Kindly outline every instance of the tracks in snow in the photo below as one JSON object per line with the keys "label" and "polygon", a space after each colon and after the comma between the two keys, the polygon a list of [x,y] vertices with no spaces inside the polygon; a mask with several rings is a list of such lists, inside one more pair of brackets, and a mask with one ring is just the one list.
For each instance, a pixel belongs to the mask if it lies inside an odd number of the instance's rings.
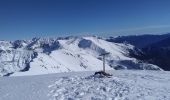
{"label": "tracks in snow", "polygon": [[62,77],[56,80],[55,84],[48,86],[51,90],[49,94],[52,97],[51,100],[140,100],[170,100],[170,86],[166,84],[168,83],[166,82],[170,82],[170,80],[163,79],[155,75],[148,75],[135,73],[124,73],[124,74],[117,76],[116,76],[109,78],[97,78],[89,76],[80,76]]}
{"label": "tracks in snow", "polygon": [[52,90],[50,94],[55,98],[52,99],[57,100],[73,100],[77,99],[81,100],[109,100],[120,99],[124,99],[124,95],[127,95],[129,92],[129,87],[124,82],[119,79],[115,77],[111,78],[103,78],[85,77],[75,77],[67,78],[69,77],[64,77],[56,81],[54,85],[48,86],[53,89]]}

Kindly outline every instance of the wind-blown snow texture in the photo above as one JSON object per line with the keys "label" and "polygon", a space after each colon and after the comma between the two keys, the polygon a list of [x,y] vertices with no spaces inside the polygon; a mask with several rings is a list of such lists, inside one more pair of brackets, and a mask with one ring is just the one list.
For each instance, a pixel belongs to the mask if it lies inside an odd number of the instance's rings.
{"label": "wind-blown snow texture", "polygon": [[35,76],[10,77],[4,77],[0,78],[0,100],[170,100],[170,73],[165,71],[138,71],[122,70],[120,71],[109,71],[114,75],[110,78],[98,78],[92,77],[90,76],[94,74],[94,72],[77,72],[54,74]]}
{"label": "wind-blown snow texture", "polygon": [[106,62],[106,69],[110,70],[111,69],[128,69],[157,70],[161,70],[159,67],[151,64],[147,64],[139,61],[134,58],[132,58],[128,57],[129,51],[129,50],[133,51],[134,47],[132,45],[126,44],[114,43],[108,42],[103,39],[96,37],[67,37],[65,38],[35,38],[31,40],[25,41],[27,40],[19,40],[12,42],[4,41],[0,41],[0,76],[11,75],[15,76],[30,75],[35,75],[53,73],[63,72],[78,71],[86,71],[101,70],[102,68],[102,57],[99,57],[100,54],[104,52],[110,52],[111,54],[107,57]]}

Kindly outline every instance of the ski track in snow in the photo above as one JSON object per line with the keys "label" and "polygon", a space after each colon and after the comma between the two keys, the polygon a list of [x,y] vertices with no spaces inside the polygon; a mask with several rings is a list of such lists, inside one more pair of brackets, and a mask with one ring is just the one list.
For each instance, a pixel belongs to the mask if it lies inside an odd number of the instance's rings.
{"label": "ski track in snow", "polygon": [[123,70],[119,71],[108,71],[114,75],[110,78],[95,78],[91,76],[95,73],[93,72],[80,72],[62,73],[45,75],[31,76],[9,77],[4,77],[0,78],[0,100],[170,100],[170,72],[162,71],[136,71]]}

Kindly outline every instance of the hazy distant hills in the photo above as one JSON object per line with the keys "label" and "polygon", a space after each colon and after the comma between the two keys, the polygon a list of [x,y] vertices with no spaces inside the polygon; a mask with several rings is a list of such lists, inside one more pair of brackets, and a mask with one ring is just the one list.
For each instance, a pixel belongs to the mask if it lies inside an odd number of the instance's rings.
{"label": "hazy distant hills", "polygon": [[136,48],[136,52],[131,52],[131,56],[143,61],[150,63],[155,64],[159,66],[165,70],[170,70],[170,34],[165,34],[161,35],[147,35],[131,36],[125,36],[114,38],[107,39],[107,41],[115,42],[119,43],[123,43],[124,42],[129,43],[135,46]]}
{"label": "hazy distant hills", "polygon": [[125,36],[120,36],[115,38],[111,37],[108,39],[106,40],[108,41],[118,43],[125,43],[123,42],[129,43],[133,45],[138,48],[144,48],[148,46],[161,41],[165,39],[170,38],[170,33],[166,34],[160,35],[147,35],[149,34],[145,35],[139,35]]}

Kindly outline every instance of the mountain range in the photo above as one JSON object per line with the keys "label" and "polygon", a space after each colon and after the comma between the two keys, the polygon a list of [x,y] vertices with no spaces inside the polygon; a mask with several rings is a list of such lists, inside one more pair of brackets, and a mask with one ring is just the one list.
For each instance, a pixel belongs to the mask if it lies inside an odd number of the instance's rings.
{"label": "mountain range", "polygon": [[[53,73],[67,72],[80,71],[96,71],[102,70],[102,57],[98,55],[107,52],[111,53],[106,57],[106,70],[119,70],[123,69],[144,70],[163,70],[155,64],[152,64],[143,60],[139,59],[139,52],[141,50],[136,49],[135,45],[126,43],[118,43],[109,41],[110,38],[108,39],[103,38],[95,36],[91,36],[77,37],[70,36],[70,37],[47,38],[34,38],[30,40],[3,41],[0,41],[0,76],[14,76],[31,75],[35,75]],[[138,55],[136,58],[136,56],[132,56],[132,54],[134,54]]]}
{"label": "mountain range", "polygon": [[170,71],[170,58],[169,60],[170,54],[170,34],[168,33],[169,34],[155,35],[145,35],[127,36],[123,36],[117,37],[115,38],[111,37],[106,41],[117,43],[127,43],[135,46],[135,52],[133,51],[131,51],[130,56],[147,63],[150,63],[158,66],[167,71]]}

